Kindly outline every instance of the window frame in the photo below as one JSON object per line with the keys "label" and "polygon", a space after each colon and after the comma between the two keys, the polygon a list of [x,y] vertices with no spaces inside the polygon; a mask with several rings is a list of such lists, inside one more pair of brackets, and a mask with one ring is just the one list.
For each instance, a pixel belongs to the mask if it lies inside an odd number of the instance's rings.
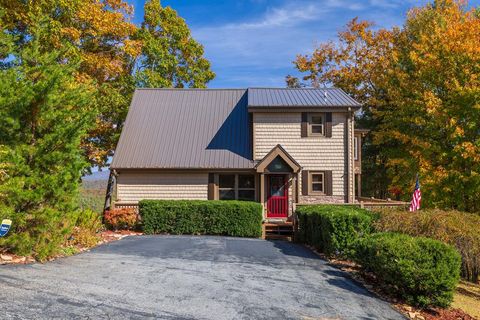
{"label": "window frame", "polygon": [[[326,181],[325,176],[325,172],[321,171],[309,171],[308,176],[308,194],[319,195],[326,195],[326,187],[325,185]],[[322,191],[314,191],[313,188],[314,183],[313,176],[316,175],[321,175],[322,177],[322,181],[321,183],[322,187]]]}
{"label": "window frame", "polygon": [[[325,136],[326,113],[308,113],[308,118],[307,116],[308,122],[308,136],[317,137]],[[313,117],[317,117],[320,116],[322,120],[322,124],[314,124],[313,121]],[[321,126],[322,130],[321,129],[321,133],[314,133],[312,128],[314,127],[312,126]]]}
{"label": "window frame", "polygon": [[[241,201],[257,201],[257,179],[255,174],[251,173],[219,173],[217,174],[218,184],[217,193],[217,197],[220,201],[220,192],[223,190],[233,190],[234,192],[234,199],[225,199],[224,201],[234,200]],[[233,175],[234,177],[234,187],[232,188],[221,188],[219,183],[221,174],[222,175]],[[253,180],[253,187],[251,188],[239,187],[239,176],[243,176],[242,175],[252,176]],[[253,191],[254,193],[254,198],[251,200],[240,200],[239,197],[239,191]]]}
{"label": "window frame", "polygon": [[359,160],[359,152],[360,142],[360,138],[359,136],[355,136],[354,139],[354,160],[357,161]]}

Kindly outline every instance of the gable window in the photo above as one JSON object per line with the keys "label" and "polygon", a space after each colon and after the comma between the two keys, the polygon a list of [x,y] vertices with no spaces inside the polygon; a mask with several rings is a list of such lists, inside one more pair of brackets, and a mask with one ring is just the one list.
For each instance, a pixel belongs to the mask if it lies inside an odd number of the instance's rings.
{"label": "gable window", "polygon": [[219,174],[218,178],[219,195],[218,200],[234,200],[255,201],[255,176],[251,174]]}
{"label": "gable window", "polygon": [[311,172],[309,182],[310,180],[310,192],[308,193],[317,193],[321,194],[325,193],[325,177],[323,172]]}
{"label": "gable window", "polygon": [[308,121],[309,129],[309,135],[312,136],[320,136],[324,135],[325,132],[324,127],[325,118],[324,114],[318,113],[313,113],[309,114],[309,123]]}

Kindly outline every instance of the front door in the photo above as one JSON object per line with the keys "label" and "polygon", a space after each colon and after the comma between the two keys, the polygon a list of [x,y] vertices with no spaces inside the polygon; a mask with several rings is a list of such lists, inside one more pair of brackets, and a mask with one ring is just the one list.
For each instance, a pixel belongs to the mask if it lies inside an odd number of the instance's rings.
{"label": "front door", "polygon": [[288,182],[287,175],[268,175],[267,178],[267,217],[272,218],[286,218],[288,215]]}

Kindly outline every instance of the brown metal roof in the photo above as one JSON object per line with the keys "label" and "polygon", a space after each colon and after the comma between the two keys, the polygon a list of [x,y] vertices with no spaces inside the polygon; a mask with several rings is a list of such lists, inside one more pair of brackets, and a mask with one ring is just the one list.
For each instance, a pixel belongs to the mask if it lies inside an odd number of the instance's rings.
{"label": "brown metal roof", "polygon": [[253,88],[249,89],[136,89],[125,124],[115,152],[111,167],[115,169],[138,168],[187,169],[253,169],[251,130],[249,120],[248,107],[272,108],[279,107],[359,107],[358,103],[339,89],[282,89]]}
{"label": "brown metal roof", "polygon": [[337,88],[327,88],[323,89],[307,88],[300,88],[296,89],[286,88],[248,88],[248,103],[249,107],[261,108],[290,107],[306,108],[311,107],[346,107],[359,108],[361,105],[342,90]]}
{"label": "brown metal roof", "polygon": [[252,151],[247,105],[246,89],[136,89],[131,105],[114,157],[111,167],[115,169],[124,168],[216,168],[231,169],[253,168]]}

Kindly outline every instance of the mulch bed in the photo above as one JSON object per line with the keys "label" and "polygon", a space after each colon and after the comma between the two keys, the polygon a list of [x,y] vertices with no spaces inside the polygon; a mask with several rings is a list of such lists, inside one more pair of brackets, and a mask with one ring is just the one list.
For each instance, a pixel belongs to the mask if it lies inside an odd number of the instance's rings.
{"label": "mulch bed", "polygon": [[445,309],[438,308],[420,309],[411,306],[390,294],[387,287],[383,286],[376,278],[374,274],[364,272],[358,265],[351,261],[327,258],[324,254],[317,252],[314,248],[310,248],[323,259],[328,261],[330,265],[348,273],[352,279],[363,285],[366,289],[381,299],[390,303],[396,309],[410,319],[419,320],[477,320],[462,310],[453,308]]}
{"label": "mulch bed", "polygon": [[[144,233],[138,232],[125,230],[115,231],[106,230],[99,233],[101,240],[95,245],[97,246],[106,243],[119,240],[128,236],[138,235],[142,235]],[[0,251],[0,265],[11,264],[29,264],[37,261],[32,257],[20,256],[4,251]],[[89,250],[94,247],[77,247],[76,248],[79,253]],[[65,255],[59,255],[49,259],[48,261],[51,261],[64,256]]]}

